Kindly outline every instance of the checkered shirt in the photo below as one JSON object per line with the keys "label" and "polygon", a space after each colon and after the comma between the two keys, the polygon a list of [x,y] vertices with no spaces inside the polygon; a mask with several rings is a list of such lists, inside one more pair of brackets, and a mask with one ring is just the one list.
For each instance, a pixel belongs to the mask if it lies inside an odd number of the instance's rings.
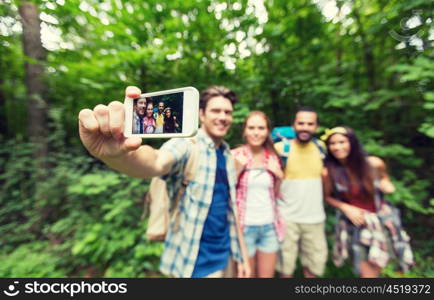
{"label": "checkered shirt", "polygon": [[[165,248],[161,258],[160,271],[164,274],[175,277],[191,277],[197,259],[203,228],[206,220],[213,196],[217,163],[216,146],[212,140],[204,131],[200,129],[196,138],[199,149],[199,162],[194,179],[190,181],[179,204],[179,226],[175,226],[173,219],[170,225],[165,242]],[[170,199],[174,199],[176,194],[182,183],[184,169],[192,149],[193,145],[188,139],[174,138],[166,142],[160,149],[170,152],[174,156],[175,162],[169,174],[163,177],[166,181]],[[231,252],[234,260],[241,261],[241,257],[235,224],[236,209],[235,200],[235,191],[236,175],[234,161],[230,153],[228,144],[223,142],[230,193],[228,219],[230,226],[230,236]]]}

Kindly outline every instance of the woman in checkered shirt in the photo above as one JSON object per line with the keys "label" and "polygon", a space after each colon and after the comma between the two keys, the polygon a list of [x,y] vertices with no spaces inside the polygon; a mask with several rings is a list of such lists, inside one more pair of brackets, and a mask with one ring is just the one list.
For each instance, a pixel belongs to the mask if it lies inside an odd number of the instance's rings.
{"label": "woman in checkered shirt", "polygon": [[270,137],[271,127],[269,119],[263,112],[255,111],[247,116],[243,126],[243,137],[247,143],[233,150],[237,172],[237,190],[236,194],[237,212],[247,248],[253,277],[269,278],[274,276],[274,272],[279,244],[283,237],[283,224],[277,208],[277,200],[280,182],[283,176],[279,158],[274,148]]}
{"label": "woman in checkered shirt", "polygon": [[413,264],[413,255],[409,243],[409,239],[402,227],[398,211],[384,199],[383,194],[392,193],[395,189],[386,171],[386,165],[380,158],[373,156],[367,156],[352,129],[348,127],[336,127],[327,131],[322,138],[326,143],[328,153],[323,174],[325,201],[338,210],[336,229],[336,237],[333,254],[333,259],[336,266],[341,266],[348,257],[352,257],[355,273],[361,277],[379,277],[382,270],[392,258],[397,258],[402,271],[408,270]]}

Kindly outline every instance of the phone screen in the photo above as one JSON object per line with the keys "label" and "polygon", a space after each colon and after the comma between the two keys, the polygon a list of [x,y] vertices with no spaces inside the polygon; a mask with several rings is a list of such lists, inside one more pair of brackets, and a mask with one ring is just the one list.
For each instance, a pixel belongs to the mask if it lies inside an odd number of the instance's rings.
{"label": "phone screen", "polygon": [[165,134],[182,133],[183,119],[184,91],[156,96],[148,97],[142,96],[133,100],[132,111],[132,134]]}

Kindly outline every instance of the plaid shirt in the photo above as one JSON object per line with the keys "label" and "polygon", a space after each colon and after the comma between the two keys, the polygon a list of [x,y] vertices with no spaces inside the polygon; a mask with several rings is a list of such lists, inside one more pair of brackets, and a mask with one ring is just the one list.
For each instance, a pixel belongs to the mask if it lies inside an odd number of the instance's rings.
{"label": "plaid shirt", "polygon": [[[179,226],[175,226],[174,222],[171,222],[165,241],[165,248],[161,258],[160,271],[167,275],[177,277],[191,277],[197,260],[203,228],[207,218],[213,195],[217,163],[216,147],[213,141],[204,131],[200,129],[196,138],[199,149],[199,161],[194,180],[189,183],[184,194],[179,203]],[[162,178],[167,182],[169,197],[173,199],[182,183],[184,169],[193,145],[188,139],[175,138],[166,142],[160,149],[170,152],[174,156],[175,162],[170,173]],[[241,261],[241,253],[239,247],[235,222],[236,211],[235,198],[235,180],[236,173],[233,159],[230,153],[228,144],[223,141],[224,153],[226,163],[230,194],[228,219],[230,226],[230,240],[232,257],[237,261]]]}
{"label": "plaid shirt", "polygon": [[142,132],[140,132],[140,126],[142,122],[143,124],[143,120],[140,120],[140,118],[135,111],[133,114],[133,126],[132,130],[134,134],[138,134]]}
{"label": "plaid shirt", "polygon": [[[248,186],[248,180],[251,167],[253,161],[253,157],[249,147],[245,146],[242,146],[231,151],[235,158],[239,155],[243,156],[247,158],[247,163],[239,175],[237,183],[236,192],[236,202],[238,210],[238,217],[240,224],[241,229],[245,228],[244,227],[244,223],[246,211],[246,205]],[[282,241],[284,236],[285,225],[277,207],[277,199],[279,195],[279,191],[276,189],[277,179],[274,173],[267,169],[272,178],[272,185],[270,185],[268,189],[271,203],[273,208],[274,218],[273,222],[279,241]],[[267,150],[265,150],[265,159],[263,167],[267,168],[269,159],[272,154]],[[279,161],[279,158],[274,154],[276,161]]]}
{"label": "plaid shirt", "polygon": [[[341,266],[349,256],[349,249],[353,249],[352,250],[354,268],[357,274],[360,274],[359,265],[362,260],[361,253],[363,247],[368,247],[368,261],[382,268],[386,266],[390,259],[391,254],[396,256],[399,260],[400,269],[405,272],[411,268],[414,264],[413,254],[409,242],[409,237],[402,227],[398,212],[391,206],[384,201],[380,207],[379,211],[376,213],[365,212],[365,226],[357,227],[350,222],[344,215],[338,212],[336,228],[336,240],[333,253],[333,260],[336,266]],[[388,245],[387,238],[389,234],[392,245]],[[392,246],[392,250],[387,248]]]}

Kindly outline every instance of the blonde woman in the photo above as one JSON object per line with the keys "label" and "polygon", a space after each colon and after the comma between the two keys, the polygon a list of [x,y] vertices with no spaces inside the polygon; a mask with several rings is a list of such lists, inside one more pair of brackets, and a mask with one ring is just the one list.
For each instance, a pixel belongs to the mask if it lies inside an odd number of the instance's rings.
{"label": "blonde woman", "polygon": [[232,151],[235,158],[237,173],[237,182],[236,201],[239,220],[247,248],[252,273],[252,277],[269,278],[274,276],[275,265],[279,248],[279,243],[282,239],[284,226],[277,208],[277,199],[280,181],[283,175],[278,156],[274,149],[270,136],[271,128],[269,119],[263,112],[255,111],[247,116],[243,126],[243,133],[246,143]]}

